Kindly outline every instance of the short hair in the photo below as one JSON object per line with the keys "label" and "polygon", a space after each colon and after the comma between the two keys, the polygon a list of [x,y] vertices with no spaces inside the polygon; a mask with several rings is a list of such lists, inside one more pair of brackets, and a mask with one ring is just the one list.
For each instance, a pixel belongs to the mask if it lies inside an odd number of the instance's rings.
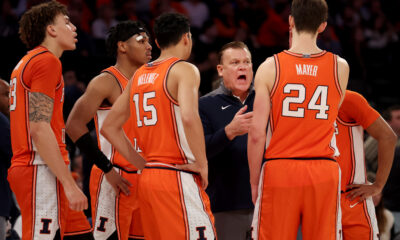
{"label": "short hair", "polygon": [[117,56],[118,42],[121,41],[126,41],[131,37],[136,34],[138,34],[144,32],[148,35],[149,35],[147,30],[144,25],[144,24],[138,21],[134,21],[128,20],[129,21],[124,21],[119,23],[115,26],[111,28],[110,27],[106,41],[106,49],[109,56],[114,58]]}
{"label": "short hair", "polygon": [[395,111],[400,110],[400,105],[396,104],[397,105],[393,105],[388,108],[387,109],[383,111],[382,116],[386,121],[391,121],[392,119],[392,112]]}
{"label": "short hair", "polygon": [[190,32],[190,23],[187,17],[181,14],[177,13],[165,13],[156,18],[154,26],[154,31],[155,37],[160,48],[163,49],[168,47],[172,45],[176,45],[181,39],[182,35]]}
{"label": "short hair", "polygon": [[218,53],[218,61],[221,65],[222,61],[223,53],[228,49],[247,49],[251,57],[251,55],[250,51],[248,47],[244,42],[238,41],[232,41],[234,42],[230,42],[222,46],[222,47]]}
{"label": "short hair", "polygon": [[37,5],[33,7],[23,14],[19,23],[20,26],[19,29],[20,38],[25,45],[26,45],[29,50],[41,44],[44,40],[46,36],[46,29],[48,25],[54,23],[55,17],[59,14],[67,15],[67,10],[66,6],[54,0],[48,2]]}
{"label": "short hair", "polygon": [[325,0],[293,0],[291,7],[291,14],[294,19],[294,23],[297,31],[300,32],[316,33],[320,24],[327,21],[328,17],[328,8],[327,4]]}

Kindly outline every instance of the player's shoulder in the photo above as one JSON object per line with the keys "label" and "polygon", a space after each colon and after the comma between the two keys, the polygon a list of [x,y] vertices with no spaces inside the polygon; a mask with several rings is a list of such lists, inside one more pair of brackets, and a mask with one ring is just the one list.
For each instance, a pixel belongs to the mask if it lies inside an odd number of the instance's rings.
{"label": "player's shoulder", "polygon": [[341,69],[349,69],[349,65],[347,61],[343,58],[337,55],[335,56],[337,56],[337,60],[338,68]]}
{"label": "player's shoulder", "polygon": [[107,72],[102,72],[96,76],[89,82],[88,86],[87,91],[91,91],[95,90],[96,91],[100,91],[104,93],[113,91],[117,87],[119,90],[119,86],[115,77],[115,76]]}
{"label": "player's shoulder", "polygon": [[43,52],[43,53],[35,55],[30,61],[33,63],[38,63],[45,66],[50,67],[48,68],[55,67],[60,67],[61,69],[61,63],[60,59],[50,52],[48,51]]}
{"label": "player's shoulder", "polygon": [[344,101],[343,104],[347,104],[348,103],[352,105],[356,105],[365,104],[369,103],[367,101],[361,94],[354,91],[348,90],[346,90],[345,95]]}
{"label": "player's shoulder", "polygon": [[190,79],[196,80],[194,79],[200,78],[200,73],[197,67],[193,64],[186,61],[177,61],[171,68],[169,74],[170,76],[174,77]]}

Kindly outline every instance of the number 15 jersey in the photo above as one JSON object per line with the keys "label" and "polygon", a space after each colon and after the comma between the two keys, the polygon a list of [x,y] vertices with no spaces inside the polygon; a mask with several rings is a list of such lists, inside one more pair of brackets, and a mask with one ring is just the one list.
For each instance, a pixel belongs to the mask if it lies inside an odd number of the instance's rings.
{"label": "number 15 jersey", "polygon": [[339,105],[342,94],[338,80],[337,73],[337,56],[329,52],[324,51],[318,54],[306,55],[293,53],[288,51],[284,51],[274,56],[276,69],[276,77],[270,97],[271,101],[270,122],[268,131],[267,142],[268,146],[265,156],[266,159],[283,159],[287,158],[291,159],[330,158],[334,156],[336,147],[333,143],[334,125],[338,112]]}
{"label": "number 15 jersey", "polygon": [[138,145],[142,150],[144,158],[149,162],[158,162],[170,164],[182,164],[194,162],[194,157],[190,149],[185,135],[180,113],[180,108],[178,102],[168,93],[167,84],[167,79],[169,71],[174,64],[180,61],[178,58],[172,57],[159,62],[152,62],[144,65],[137,70],[132,80],[132,84],[130,94],[130,108],[133,127],[132,129],[134,136],[138,136]]}

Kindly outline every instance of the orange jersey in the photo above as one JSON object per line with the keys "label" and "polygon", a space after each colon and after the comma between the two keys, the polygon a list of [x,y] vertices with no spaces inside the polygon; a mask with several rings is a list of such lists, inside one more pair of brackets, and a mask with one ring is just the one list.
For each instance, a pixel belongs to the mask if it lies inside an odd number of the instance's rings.
{"label": "orange jersey", "polygon": [[16,66],[12,72],[10,84],[10,113],[11,137],[13,154],[12,163],[13,166],[22,166],[44,164],[45,163],[38,154],[30,134],[29,115],[29,93],[34,92],[39,92],[45,94],[54,100],[53,110],[50,124],[58,143],[61,153],[66,164],[69,164],[68,154],[65,143],[65,125],[62,112],[64,99],[64,82],[62,76],[62,68],[60,60],[45,48],[40,46],[27,53]]}
{"label": "orange jersey", "polygon": [[364,155],[363,135],[364,131],[368,127],[380,117],[379,113],[370,106],[365,98],[359,94],[355,92],[347,90],[345,96],[344,100],[339,110],[337,121],[337,133],[336,137],[337,143],[340,153],[338,160],[342,173],[341,182],[342,190],[345,191],[348,184],[356,183],[359,184],[365,183],[366,179],[366,171]]}
{"label": "orange jersey", "polygon": [[296,54],[288,51],[284,51],[274,56],[276,68],[276,79],[271,94],[271,108],[267,142],[268,147],[265,156],[266,159],[283,159],[287,158],[291,159],[296,158],[302,159],[317,158],[333,158],[335,151],[335,146],[331,143],[334,136],[334,123],[338,113],[339,103],[342,95],[337,77],[337,56],[329,52],[324,51],[318,54],[306,55]]}
{"label": "orange jersey", "polygon": [[171,97],[168,92],[166,80],[170,69],[176,62],[181,61],[177,58],[170,58],[159,62],[154,62],[146,64],[137,70],[132,80],[132,84],[130,94],[130,107],[134,136],[139,136],[137,142],[142,151],[144,158],[149,162],[159,162],[173,164],[181,164],[194,161],[194,157],[189,148],[184,131],[180,114],[180,108],[178,102]]}
{"label": "orange jersey", "polygon": [[[118,152],[113,147],[100,132],[102,126],[106,117],[111,109],[111,105],[107,107],[100,107],[97,112],[94,118],[95,121],[96,131],[98,141],[98,145],[101,150],[113,164],[126,168],[129,170],[137,170],[137,168],[124,159],[122,155]],[[112,66],[105,69],[101,72],[103,73],[105,72],[111,74],[115,78],[121,89],[121,93],[125,89],[129,81],[116,67]],[[125,132],[128,137],[133,136],[129,133],[132,124],[130,124],[128,119],[128,121],[123,127]],[[130,140],[133,142],[133,139]]]}

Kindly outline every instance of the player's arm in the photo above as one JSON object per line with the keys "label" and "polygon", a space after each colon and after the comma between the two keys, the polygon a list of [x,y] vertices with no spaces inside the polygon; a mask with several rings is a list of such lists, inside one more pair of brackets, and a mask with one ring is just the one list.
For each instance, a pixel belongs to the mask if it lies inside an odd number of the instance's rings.
{"label": "player's arm", "polygon": [[377,140],[378,144],[378,167],[375,182],[371,185],[357,184],[353,184],[346,187],[353,189],[348,195],[347,197],[353,200],[355,198],[359,196],[361,201],[368,197],[376,195],[380,193],[385,185],[390,172],[394,156],[394,153],[397,140],[397,136],[392,129],[382,117],[378,117],[366,130],[371,136]]}
{"label": "player's arm", "polygon": [[121,177],[113,168],[112,164],[99,148],[97,143],[92,138],[88,131],[87,124],[91,120],[102,103],[106,99],[112,104],[119,95],[121,90],[114,77],[107,73],[102,73],[90,82],[84,94],[76,102],[68,118],[66,125],[66,131],[70,138],[77,145],[81,152],[83,152],[85,156],[104,172],[107,179],[117,193],[120,188],[125,194],[129,194],[129,182]]}
{"label": "player's arm", "polygon": [[266,135],[266,130],[270,108],[270,92],[268,84],[274,82],[275,76],[275,66],[273,58],[268,58],[265,62],[261,64],[256,73],[254,82],[255,92],[255,98],[253,108],[253,118],[248,135],[248,139],[247,150],[250,174],[250,180],[252,192],[252,197],[253,203],[255,203],[258,195],[258,187],[260,175],[261,162],[263,158],[263,154],[265,149]]}
{"label": "player's arm", "polygon": [[171,69],[169,78],[175,78],[177,85],[177,99],[179,103],[181,113],[181,117],[186,138],[189,146],[195,158],[195,163],[186,165],[179,166],[179,168],[184,169],[191,170],[199,173],[202,179],[202,186],[205,190],[208,184],[208,165],[206,156],[204,134],[202,125],[198,110],[198,91],[200,83],[200,74],[197,68],[193,65],[187,62],[179,62],[173,66],[173,72]]}
{"label": "player's arm", "polygon": [[138,153],[137,153],[128,137],[126,135],[123,129],[125,122],[129,119],[130,115],[130,107],[129,98],[130,94],[131,82],[129,84],[121,95],[113,105],[111,111],[107,116],[101,129],[102,134],[116,149],[123,157],[140,170],[144,168],[145,162],[144,158]]}
{"label": "player's arm", "polygon": [[349,77],[349,73],[350,69],[348,64],[346,60],[338,56],[337,57],[338,76],[338,79],[342,94],[342,96],[339,107],[340,106],[344,99],[345,93],[347,86]]}
{"label": "player's arm", "polygon": [[85,196],[76,184],[62,157],[56,138],[50,124],[53,110],[54,100],[50,97],[43,93],[37,92],[31,92],[29,95],[29,114],[30,134],[37,150],[40,156],[52,172],[62,184],[70,205],[70,208],[77,211],[80,211],[87,208],[88,206],[87,198]]}

